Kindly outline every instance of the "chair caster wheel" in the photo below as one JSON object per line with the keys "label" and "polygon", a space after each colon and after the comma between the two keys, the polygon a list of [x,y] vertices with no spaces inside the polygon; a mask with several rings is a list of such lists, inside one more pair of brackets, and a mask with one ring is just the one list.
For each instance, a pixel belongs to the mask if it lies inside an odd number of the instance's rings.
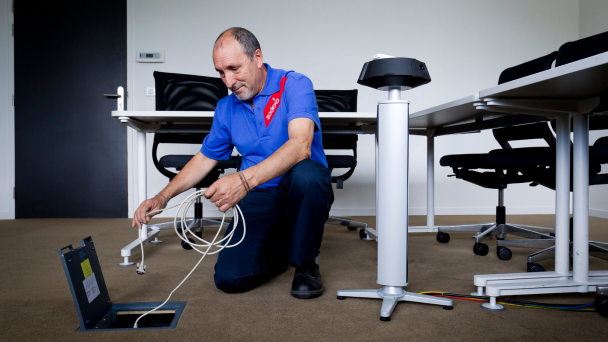
{"label": "chair caster wheel", "polygon": [[200,238],[202,238],[202,231],[203,233],[202,229],[201,231],[196,232],[195,235]]}
{"label": "chair caster wheel", "polygon": [[544,267],[541,265],[537,263],[528,263],[527,268],[527,272],[544,272],[546,271]]}
{"label": "chair caster wheel", "polygon": [[344,300],[347,298],[344,296],[337,296],[337,299],[340,300]]}
{"label": "chair caster wheel", "polygon": [[482,243],[475,243],[475,245],[473,247],[474,254],[482,256],[486,256],[488,253],[489,252],[489,248],[486,244]]}
{"label": "chair caster wheel", "polygon": [[506,247],[501,246],[497,246],[497,248],[496,252],[499,259],[505,261],[510,260],[512,256],[512,252]]}
{"label": "chair caster wheel", "polygon": [[443,243],[448,243],[450,240],[450,236],[448,233],[438,232],[436,238],[438,242]]}
{"label": "chair caster wheel", "polygon": [[357,227],[347,226],[347,227],[349,231],[353,231],[357,230]]}
{"label": "chair caster wheel", "polygon": [[443,306],[443,309],[446,310],[453,310],[453,306]]}
{"label": "chair caster wheel", "polygon": [[380,321],[387,322],[391,320],[391,318],[389,317],[385,317],[381,316],[380,319]]}
{"label": "chair caster wheel", "polygon": [[370,236],[369,238],[364,228],[363,228],[359,230],[359,234],[360,238],[364,241],[371,241],[373,240]]}
{"label": "chair caster wheel", "polygon": [[[191,246],[184,241],[182,239],[181,245],[183,249],[187,250],[191,250],[193,249],[192,246]],[[187,239],[191,242],[189,243],[195,243],[194,239],[190,238]]]}
{"label": "chair caster wheel", "polygon": [[606,318],[608,318],[608,296],[602,295],[596,295],[596,296],[594,304],[596,311],[602,316]]}

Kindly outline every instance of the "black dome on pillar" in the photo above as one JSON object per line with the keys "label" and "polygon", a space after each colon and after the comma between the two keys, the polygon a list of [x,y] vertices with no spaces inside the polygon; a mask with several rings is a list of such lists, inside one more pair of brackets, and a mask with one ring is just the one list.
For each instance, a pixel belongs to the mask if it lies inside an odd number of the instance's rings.
{"label": "black dome on pillar", "polygon": [[387,90],[391,87],[399,87],[403,90],[407,90],[429,83],[431,80],[427,67],[424,63],[412,58],[396,57],[376,59],[365,63],[362,70],[357,83],[366,86],[381,90]]}

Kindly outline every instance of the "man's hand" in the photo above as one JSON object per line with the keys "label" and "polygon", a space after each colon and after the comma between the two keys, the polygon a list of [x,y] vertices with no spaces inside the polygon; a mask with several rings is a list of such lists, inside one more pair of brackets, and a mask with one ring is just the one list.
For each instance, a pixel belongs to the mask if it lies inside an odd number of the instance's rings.
{"label": "man's hand", "polygon": [[155,196],[154,198],[146,200],[141,203],[139,207],[134,214],[134,217],[132,223],[132,227],[139,226],[137,227],[142,228],[142,224],[146,224],[150,221],[151,217],[160,213],[160,212],[152,214],[149,216],[146,215],[147,212],[151,212],[157,210],[163,209],[166,203],[164,198],[160,196]]}
{"label": "man's hand", "polygon": [[205,191],[204,196],[217,206],[221,212],[225,212],[236,204],[247,195],[247,191],[237,172],[233,174],[228,175],[221,178],[215,182]]}

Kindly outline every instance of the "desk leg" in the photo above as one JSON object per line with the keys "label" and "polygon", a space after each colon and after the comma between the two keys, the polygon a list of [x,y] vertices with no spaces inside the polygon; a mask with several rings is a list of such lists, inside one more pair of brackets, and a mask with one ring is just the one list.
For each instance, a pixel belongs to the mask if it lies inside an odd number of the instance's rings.
{"label": "desk leg", "polygon": [[430,131],[427,137],[427,227],[430,229],[434,228],[435,224],[434,223],[434,135],[434,130],[430,130]]}
{"label": "desk leg", "polygon": [[[138,202],[140,203],[147,199],[147,184],[146,161],[146,132],[137,132],[138,152]],[[148,229],[147,224],[143,224],[140,231],[140,235],[142,239],[147,238]]]}
{"label": "desk leg", "polygon": [[556,214],[555,219],[555,273],[567,275],[570,269],[569,262],[570,249],[569,244],[570,239],[569,232],[570,193],[570,114],[557,117],[556,140],[556,203],[555,210]]}
{"label": "desk leg", "polygon": [[589,121],[588,114],[574,114],[574,135],[573,158],[573,218],[574,222],[573,253],[573,275],[574,281],[584,283],[588,282],[589,244],[588,228],[589,216],[589,130],[588,132]]}
{"label": "desk leg", "polygon": [[[589,134],[588,130],[589,120],[587,114],[574,114],[573,181],[574,203],[573,271],[569,273],[568,228],[569,207],[568,206],[570,165],[569,116],[560,117],[557,122],[556,201],[556,272],[543,272],[475,275],[474,284],[482,291],[484,287],[493,304],[499,296],[551,294],[562,293],[583,293],[595,291],[597,287],[608,283],[608,271],[589,271],[588,267],[589,249],[588,225],[589,215]],[[500,305],[494,304],[481,306],[490,310],[501,309]]]}
{"label": "desk leg", "polygon": [[408,229],[410,233],[419,232],[437,232],[439,228],[435,226],[434,219],[434,130],[432,129],[427,132],[427,177],[426,181],[427,189],[427,221],[426,226],[409,226]]}
{"label": "desk leg", "polygon": [[[146,133],[141,131],[137,131],[137,148],[138,160],[137,164],[138,180],[138,198],[136,203],[140,203],[147,199],[147,186],[146,163]],[[149,238],[147,224],[143,224],[141,229],[139,231],[139,238],[127,246],[121,250],[121,255],[124,259],[123,263],[119,263],[120,266],[130,266],[134,265],[134,262],[129,262],[129,258],[133,250],[139,247],[139,239],[147,243]],[[152,235],[158,236],[158,231],[154,231]]]}

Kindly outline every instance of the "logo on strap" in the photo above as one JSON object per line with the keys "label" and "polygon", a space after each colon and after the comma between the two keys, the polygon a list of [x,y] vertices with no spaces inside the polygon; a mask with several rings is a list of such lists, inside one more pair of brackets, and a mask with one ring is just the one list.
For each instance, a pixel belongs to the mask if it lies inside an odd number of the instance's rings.
{"label": "logo on strap", "polygon": [[281,80],[280,91],[273,94],[270,98],[264,110],[265,124],[267,128],[269,124],[277,110],[279,105],[280,105],[282,94],[284,91],[285,83],[288,77],[284,76]]}

